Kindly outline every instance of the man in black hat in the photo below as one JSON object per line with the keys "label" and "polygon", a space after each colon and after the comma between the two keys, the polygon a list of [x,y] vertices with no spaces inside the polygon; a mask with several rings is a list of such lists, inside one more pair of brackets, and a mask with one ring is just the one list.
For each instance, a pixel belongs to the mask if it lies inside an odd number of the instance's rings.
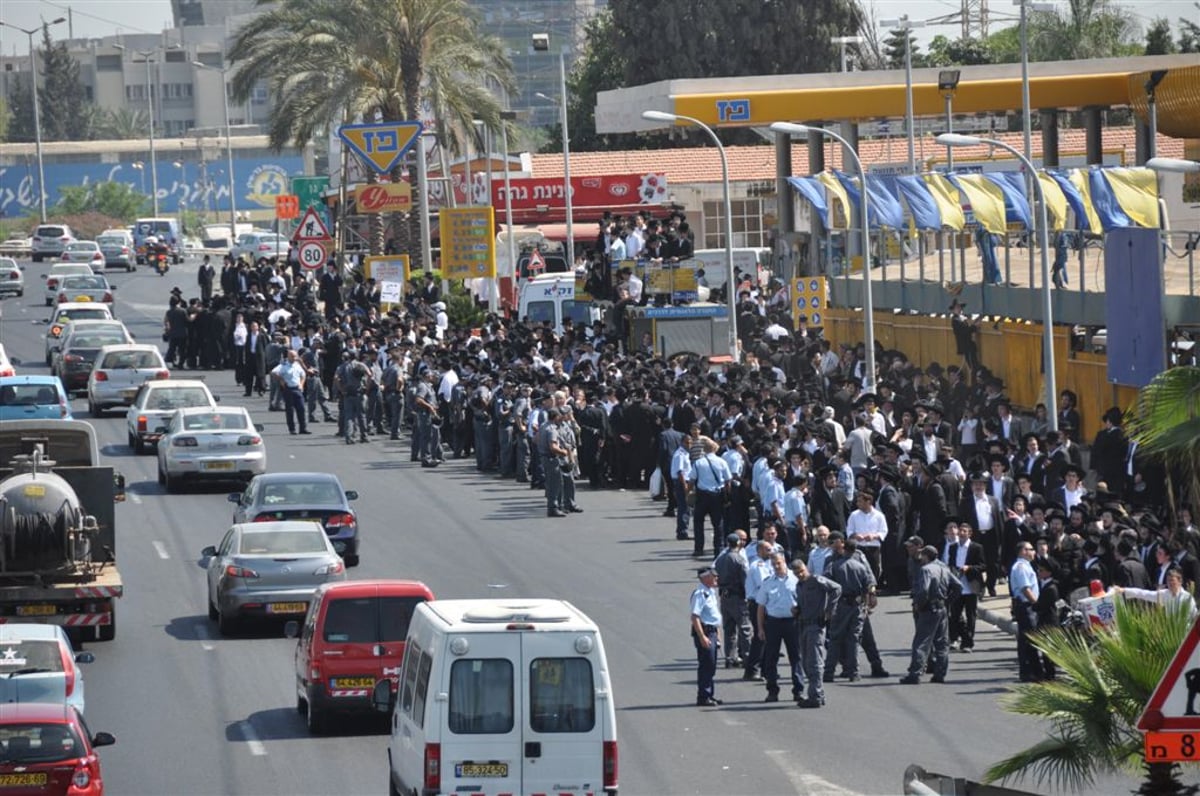
{"label": "man in black hat", "polygon": [[1090,459],[1091,469],[1096,473],[1097,481],[1105,484],[1110,492],[1120,495],[1124,492],[1129,442],[1121,426],[1122,414],[1119,408],[1114,406],[1109,408],[1102,417],[1103,428],[1097,433],[1092,445]]}
{"label": "man in black hat", "polygon": [[833,465],[826,465],[817,472],[818,482],[813,492],[810,516],[810,526],[825,525],[832,532],[845,533],[847,519],[851,511],[850,503],[843,489],[837,485],[837,476],[838,468]]}
{"label": "man in black hat", "polygon": [[952,329],[956,344],[957,353],[964,358],[968,373],[974,375],[979,366],[978,347],[975,336],[979,328],[979,323],[974,321],[965,314],[965,305],[960,299],[955,299],[950,306]]}
{"label": "man in black hat", "polygon": [[974,530],[975,540],[984,551],[986,586],[989,596],[995,597],[996,580],[999,576],[999,565],[1001,556],[1000,543],[1004,529],[1004,513],[999,502],[986,490],[990,476],[981,472],[974,472],[969,475],[970,491],[963,496],[958,508],[958,516]]}

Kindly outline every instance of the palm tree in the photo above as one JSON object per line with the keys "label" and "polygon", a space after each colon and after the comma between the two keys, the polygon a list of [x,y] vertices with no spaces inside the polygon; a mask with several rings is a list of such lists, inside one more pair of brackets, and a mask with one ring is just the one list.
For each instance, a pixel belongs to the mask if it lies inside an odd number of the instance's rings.
{"label": "palm tree", "polygon": [[125,108],[116,108],[104,112],[95,125],[94,138],[106,140],[125,140],[145,137],[148,126],[148,117],[145,111]]}
{"label": "palm tree", "polygon": [[[1157,458],[1164,464],[1167,474],[1167,492],[1173,524],[1178,504],[1200,495],[1200,367],[1175,367],[1159,373],[1150,384],[1141,389],[1126,419],[1130,439],[1137,442],[1142,453]],[[1172,474],[1179,476],[1183,482],[1181,494],[1176,494]]]}
{"label": "palm tree", "polygon": [[1097,775],[1144,773],[1139,794],[1163,796],[1196,792],[1179,784],[1177,764],[1144,762],[1142,734],[1136,729],[1137,719],[1191,627],[1188,613],[1128,603],[1118,598],[1114,625],[1090,632],[1052,628],[1034,635],[1034,642],[1059,668],[1058,680],[1023,684],[1001,700],[1008,712],[1045,719],[1052,725],[1044,740],[994,765],[985,775],[985,782],[995,782],[1031,776],[1040,784],[1052,784],[1058,788],[1076,790],[1093,789]]}
{"label": "palm tree", "polygon": [[[259,80],[266,80],[276,100],[268,128],[271,143],[277,150],[290,142],[300,146],[344,117],[386,121],[419,120],[425,99],[438,97],[435,109],[437,127],[455,151],[462,151],[462,131],[472,130],[474,117],[496,132],[500,130],[502,108],[490,86],[509,92],[516,91],[512,67],[501,40],[483,32],[467,0],[258,0],[270,9],[241,28],[231,48],[230,61],[239,65],[231,86],[236,99],[244,101]],[[416,213],[427,213],[426,197],[418,195]],[[389,177],[399,181],[402,170],[398,165]],[[382,248],[382,226],[377,237],[372,246]],[[418,216],[411,214],[407,228],[411,231]],[[420,255],[413,257],[414,267],[420,267]]]}
{"label": "palm tree", "polygon": [[1032,12],[1030,16],[1030,46],[1032,60],[1073,60],[1135,54],[1138,43],[1139,27],[1129,11],[1111,0],[1067,0],[1065,11]]}

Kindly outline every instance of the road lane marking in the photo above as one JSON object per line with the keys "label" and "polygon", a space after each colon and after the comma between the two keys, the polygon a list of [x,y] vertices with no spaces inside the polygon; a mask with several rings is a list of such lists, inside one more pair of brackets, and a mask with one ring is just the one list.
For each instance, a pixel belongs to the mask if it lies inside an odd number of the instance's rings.
{"label": "road lane marking", "polygon": [[766,755],[781,769],[795,787],[797,793],[804,793],[810,796],[857,796],[856,792],[839,786],[804,770],[794,759],[794,750],[778,750],[765,750]]}
{"label": "road lane marking", "polygon": [[168,552],[163,542],[155,539],[152,544],[159,557],[164,560],[168,560],[170,557]]}
{"label": "road lane marking", "polygon": [[241,730],[243,738],[253,756],[265,756],[267,752],[264,745],[258,738],[252,726],[249,722],[241,722]]}
{"label": "road lane marking", "polygon": [[139,505],[143,502],[137,492],[132,491],[128,491],[127,495],[130,501]]}
{"label": "road lane marking", "polygon": [[198,623],[195,626],[197,637],[201,639],[201,647],[206,651],[211,651],[215,648],[211,641],[212,637],[207,625]]}

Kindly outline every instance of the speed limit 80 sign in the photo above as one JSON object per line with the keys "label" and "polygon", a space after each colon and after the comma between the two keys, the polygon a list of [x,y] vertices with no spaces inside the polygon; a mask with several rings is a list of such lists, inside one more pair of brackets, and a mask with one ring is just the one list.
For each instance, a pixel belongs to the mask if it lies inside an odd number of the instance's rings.
{"label": "speed limit 80 sign", "polygon": [[303,268],[310,270],[319,270],[324,266],[327,260],[327,252],[325,247],[322,243],[314,241],[308,241],[301,244],[297,252],[298,258]]}

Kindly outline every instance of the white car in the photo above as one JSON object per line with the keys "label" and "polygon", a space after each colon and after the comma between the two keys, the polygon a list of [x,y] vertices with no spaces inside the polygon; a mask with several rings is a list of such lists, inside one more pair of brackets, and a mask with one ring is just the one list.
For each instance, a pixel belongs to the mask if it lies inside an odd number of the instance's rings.
{"label": "white car", "polygon": [[87,392],[89,411],[92,417],[99,417],[109,408],[115,406],[125,407],[131,403],[142,383],[152,380],[165,380],[170,378],[170,372],[157,346],[145,344],[106,345],[97,353],[93,368],[89,376]]}
{"label": "white car", "polygon": [[44,257],[58,257],[68,244],[75,242],[76,238],[69,226],[60,224],[44,224],[37,227],[31,239],[31,257],[34,263],[41,262]]}
{"label": "white car", "polygon": [[122,268],[128,273],[136,269],[135,261],[136,257],[132,235],[127,230],[113,229],[107,230],[97,237],[96,241],[103,255],[105,268],[115,267]]}
{"label": "white car", "polygon": [[105,260],[98,243],[94,241],[77,241],[66,245],[60,257],[60,262],[83,263],[89,265],[93,272],[104,272]]}
{"label": "white car", "polygon": [[245,482],[266,471],[267,459],[265,445],[261,434],[262,426],[256,426],[245,407],[225,407],[219,408],[198,407],[177,410],[171,418],[157,447],[158,463],[158,482],[174,493],[184,480],[239,480]]}
{"label": "white car", "polygon": [[261,259],[277,259],[281,260],[286,257],[289,247],[289,243],[286,237],[267,231],[255,231],[238,236],[236,244],[231,250],[231,254],[235,260],[245,255],[249,257],[252,263],[256,263]]}
{"label": "white car", "polygon": [[84,680],[81,669],[75,664],[92,663],[95,657],[89,652],[75,652],[63,628],[53,624],[13,623],[0,625],[0,702],[68,704],[74,707],[82,714],[85,708]]}
{"label": "white car", "polygon": [[52,365],[53,355],[59,348],[68,324],[75,320],[112,320],[113,318],[109,304],[83,303],[64,303],[55,306],[51,317],[47,322],[47,331],[45,339],[45,365]]}
{"label": "white car", "polygon": [[116,288],[108,283],[106,277],[98,274],[89,275],[72,275],[63,277],[60,281],[55,303],[86,302],[100,302],[112,305],[113,293]]}
{"label": "white car", "polygon": [[93,273],[91,266],[85,263],[56,263],[51,266],[49,273],[45,275],[45,306],[51,306],[56,302],[61,281],[67,276],[92,275]]}
{"label": "white car", "polygon": [[145,382],[139,389],[126,414],[127,436],[129,446],[138,454],[144,453],[147,442],[157,442],[163,434],[170,419],[176,410],[192,407],[206,407],[211,410],[217,409],[217,400],[202,380],[168,379]]}
{"label": "white car", "polygon": [[6,257],[0,257],[0,294],[11,293],[19,297],[24,296],[24,273],[22,268],[14,259]]}

